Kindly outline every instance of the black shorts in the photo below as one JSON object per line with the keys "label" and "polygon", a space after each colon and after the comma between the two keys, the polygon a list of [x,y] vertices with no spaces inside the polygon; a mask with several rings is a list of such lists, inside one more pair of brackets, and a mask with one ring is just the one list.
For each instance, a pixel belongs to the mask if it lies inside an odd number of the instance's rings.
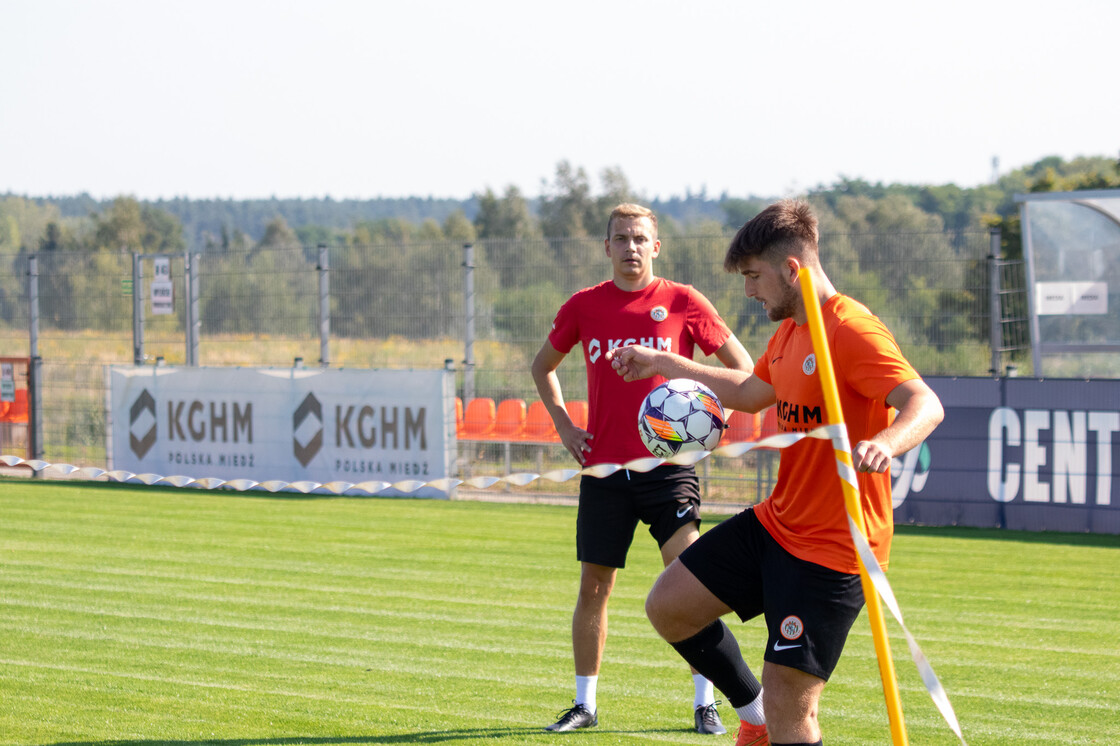
{"label": "black shorts", "polygon": [[639,520],[648,525],[650,533],[661,548],[683,526],[693,522],[698,526],[700,522],[698,479],[692,466],[663,465],[645,473],[621,470],[605,478],[586,476],[581,477],[577,525],[577,560],[617,568],[623,568]]}
{"label": "black shorts", "polygon": [[714,527],[681,554],[680,561],[700,582],[744,621],[764,613],[768,635],[764,660],[794,668],[827,680],[838,662],[849,631],[863,605],[864,599],[859,575],[843,573],[795,557],[779,545],[759,521],[752,510],[748,509]]}

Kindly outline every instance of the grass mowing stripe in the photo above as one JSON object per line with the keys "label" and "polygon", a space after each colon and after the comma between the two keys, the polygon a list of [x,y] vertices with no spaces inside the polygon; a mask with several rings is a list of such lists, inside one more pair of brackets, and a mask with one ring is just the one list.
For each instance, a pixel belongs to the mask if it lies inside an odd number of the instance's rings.
{"label": "grass mowing stripe", "polygon": [[[553,743],[556,738],[539,730],[571,697],[570,617],[579,575],[573,552],[574,512],[570,507],[430,501],[266,496],[104,485],[3,481],[0,490],[0,675],[0,742],[28,744],[252,744]],[[891,581],[910,625],[945,684],[972,746],[1013,743],[1104,743],[1120,740],[1117,649],[1113,641],[1120,595],[1113,581],[1120,538],[901,527],[892,558]],[[611,628],[600,686],[601,728],[564,739],[573,743],[713,743],[691,732],[691,682],[682,661],[652,633],[641,605],[661,562],[652,543],[640,530],[612,600]],[[822,721],[829,744],[885,743],[889,732],[866,618],[857,622],[842,661],[822,700]],[[924,744],[955,743],[917,678],[904,641],[888,620],[911,741]],[[731,623],[756,668],[765,638],[761,623]]]}

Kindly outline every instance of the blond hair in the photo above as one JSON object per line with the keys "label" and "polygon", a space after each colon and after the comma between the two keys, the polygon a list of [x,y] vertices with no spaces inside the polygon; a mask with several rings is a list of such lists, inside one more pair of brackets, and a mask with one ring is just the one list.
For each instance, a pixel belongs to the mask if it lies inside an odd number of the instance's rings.
{"label": "blond hair", "polygon": [[651,210],[643,206],[632,203],[623,203],[615,207],[610,214],[607,227],[607,240],[610,240],[613,221],[616,218],[627,218],[636,219],[645,218],[650,220],[653,228],[653,238],[656,239],[657,235],[657,218],[655,213]]}

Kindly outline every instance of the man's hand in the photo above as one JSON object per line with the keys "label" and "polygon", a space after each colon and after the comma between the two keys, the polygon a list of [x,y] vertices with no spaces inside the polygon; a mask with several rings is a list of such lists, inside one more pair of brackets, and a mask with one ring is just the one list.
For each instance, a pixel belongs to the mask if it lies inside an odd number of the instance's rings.
{"label": "man's hand", "polygon": [[593,436],[587,431],[573,424],[571,427],[563,427],[559,433],[562,443],[572,456],[582,465],[586,463],[586,453],[590,452],[592,447],[590,441]]}
{"label": "man's hand", "polygon": [[888,469],[895,454],[900,455],[919,445],[943,419],[944,410],[936,394],[920,379],[912,379],[898,385],[886,396],[886,403],[897,411],[892,423],[868,440],[858,442],[853,450],[853,466],[857,472],[867,472],[882,473]]}
{"label": "man's hand", "polygon": [[656,362],[661,353],[650,348],[631,345],[610,350],[606,354],[607,359],[611,362],[612,368],[627,382],[648,378],[656,375]]}
{"label": "man's hand", "polygon": [[882,473],[886,471],[892,463],[893,455],[886,448],[872,440],[858,442],[853,450],[853,466],[857,472],[865,472]]}

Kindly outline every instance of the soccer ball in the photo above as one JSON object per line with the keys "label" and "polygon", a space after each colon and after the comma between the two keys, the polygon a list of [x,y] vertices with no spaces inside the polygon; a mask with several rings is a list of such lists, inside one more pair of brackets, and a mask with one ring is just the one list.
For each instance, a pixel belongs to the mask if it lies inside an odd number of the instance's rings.
{"label": "soccer ball", "polygon": [[723,407],[716,395],[706,385],[687,379],[673,379],[657,386],[645,398],[639,410],[638,425],[640,435],[645,445],[654,456],[666,458],[685,451],[713,450],[718,444],[724,428],[725,418]]}

